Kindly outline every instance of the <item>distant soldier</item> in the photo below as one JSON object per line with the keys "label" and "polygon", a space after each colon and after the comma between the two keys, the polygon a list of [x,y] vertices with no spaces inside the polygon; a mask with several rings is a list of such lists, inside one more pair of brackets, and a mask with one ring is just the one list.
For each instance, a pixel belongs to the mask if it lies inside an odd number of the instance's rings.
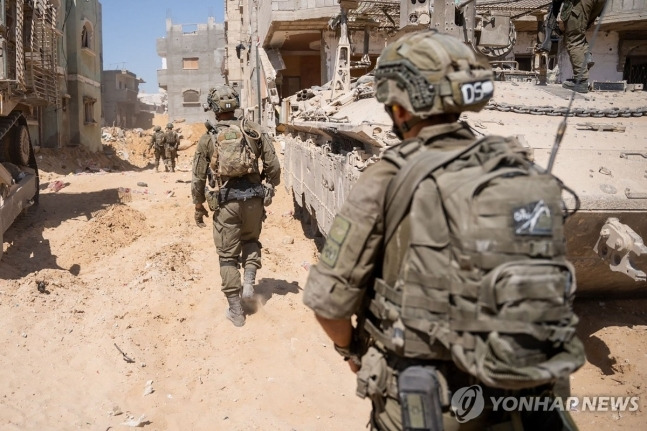
{"label": "distant soldier", "polygon": [[166,160],[165,161],[167,171],[174,172],[177,157],[177,153],[179,145],[179,137],[177,133],[173,130],[173,123],[168,123],[166,127],[166,131],[164,135],[165,143]]}
{"label": "distant soldier", "polygon": [[147,149],[147,153],[153,148],[155,159],[155,171],[158,172],[159,162],[161,158],[166,168],[165,143],[165,138],[164,134],[161,130],[161,126],[155,126],[154,131],[151,138],[151,141]]}
{"label": "distant soldier", "polygon": [[[207,132],[199,140],[194,157],[191,189],[195,212],[195,221],[198,226],[205,227],[204,218],[208,213],[203,204],[206,200],[213,213],[213,237],[219,258],[220,272],[222,283],[221,290],[227,299],[229,306],[225,316],[237,327],[243,326],[246,319],[241,300],[253,300],[257,269],[261,268],[261,245],[259,241],[264,215],[264,206],[270,205],[275,188],[280,182],[281,168],[270,138],[257,123],[236,119],[235,112],[240,105],[238,92],[227,85],[219,85],[209,91],[206,108],[215,112],[217,123],[207,122]],[[240,265],[244,268],[244,276],[241,283]],[[208,184],[210,190],[204,190]]]}

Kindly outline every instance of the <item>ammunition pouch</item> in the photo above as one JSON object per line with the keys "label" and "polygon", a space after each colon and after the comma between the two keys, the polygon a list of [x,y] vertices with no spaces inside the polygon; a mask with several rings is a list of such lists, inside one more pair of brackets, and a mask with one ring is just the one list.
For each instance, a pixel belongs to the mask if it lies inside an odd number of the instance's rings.
{"label": "ammunition pouch", "polygon": [[275,193],[274,187],[270,184],[265,184],[263,185],[264,191],[264,200],[263,202],[264,206],[268,206],[272,203],[272,199]]}
{"label": "ammunition pouch", "polygon": [[218,200],[219,204],[223,204],[232,201],[244,201],[253,198],[257,197],[264,198],[265,194],[264,187],[260,184],[250,184],[248,188],[243,189],[233,188],[226,187],[219,190],[219,196]]}
{"label": "ammunition pouch", "polygon": [[402,371],[398,377],[398,392],[401,409],[403,430],[408,431],[418,430],[443,431],[441,396],[441,391],[446,390],[440,384],[437,372],[434,367],[412,366]]}
{"label": "ammunition pouch", "polygon": [[206,192],[205,197],[207,203],[211,211],[217,211],[219,208],[219,192],[216,190],[210,190]]}
{"label": "ammunition pouch", "polygon": [[[369,397],[378,412],[384,410],[385,399],[389,391],[388,385],[393,379],[393,375],[392,371],[387,365],[386,359],[382,353],[374,347],[370,347],[367,352],[361,359],[361,367],[357,374],[357,382],[356,395],[363,399]],[[392,388],[391,393],[392,396],[396,395]]]}

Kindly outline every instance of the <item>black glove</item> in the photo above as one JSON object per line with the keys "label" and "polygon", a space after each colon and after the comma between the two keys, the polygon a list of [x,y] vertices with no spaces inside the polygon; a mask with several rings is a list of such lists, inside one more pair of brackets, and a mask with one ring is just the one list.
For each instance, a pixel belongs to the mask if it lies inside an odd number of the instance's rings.
{"label": "black glove", "polygon": [[268,206],[272,203],[272,199],[275,193],[274,187],[270,184],[265,183],[264,185],[263,183],[264,193],[264,197],[263,204],[264,206]]}
{"label": "black glove", "polygon": [[208,215],[209,214],[207,210],[203,207],[201,206],[195,208],[194,218],[197,226],[202,228],[207,226],[204,222],[203,217]]}

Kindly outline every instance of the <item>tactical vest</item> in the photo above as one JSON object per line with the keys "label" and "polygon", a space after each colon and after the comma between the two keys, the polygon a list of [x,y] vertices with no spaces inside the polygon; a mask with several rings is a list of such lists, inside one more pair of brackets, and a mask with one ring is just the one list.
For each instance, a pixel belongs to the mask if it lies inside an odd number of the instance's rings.
{"label": "tactical vest", "polygon": [[172,147],[177,143],[177,135],[174,131],[170,130],[168,130],[165,134],[165,142],[167,146]]}
{"label": "tactical vest", "polygon": [[401,168],[388,187],[385,211],[385,255],[383,277],[376,279],[364,327],[378,344],[400,356],[425,360],[452,360],[459,368],[477,378],[487,386],[508,389],[530,388],[553,382],[570,374],[585,362],[583,346],[575,334],[577,319],[571,308],[576,286],[573,266],[565,259],[563,190],[573,193],[555,177],[542,171],[531,162],[522,146],[512,138],[487,137],[459,151],[429,151],[418,141],[407,141],[397,148],[387,151],[383,158]]}
{"label": "tactical vest", "polygon": [[258,172],[258,161],[257,156],[248,143],[246,138],[241,129],[237,124],[232,123],[224,126],[219,126],[213,138],[215,148],[209,165],[212,172],[216,172],[220,177],[231,178],[241,177],[251,173]]}
{"label": "tactical vest", "polygon": [[154,144],[157,149],[162,149],[164,145],[164,141],[165,141],[163,132],[159,131],[160,132],[155,132],[153,136],[153,140]]}

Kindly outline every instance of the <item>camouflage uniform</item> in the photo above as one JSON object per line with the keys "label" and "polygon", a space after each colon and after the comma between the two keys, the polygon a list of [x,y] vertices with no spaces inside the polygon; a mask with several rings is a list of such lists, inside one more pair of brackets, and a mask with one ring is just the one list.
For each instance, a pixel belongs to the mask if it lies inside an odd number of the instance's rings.
{"label": "camouflage uniform", "polygon": [[166,158],[165,161],[167,170],[170,170],[170,172],[174,172],[176,163],[177,156],[177,152],[179,145],[179,137],[177,133],[173,130],[167,126],[167,129],[165,133],[165,154]]}
{"label": "camouflage uniform", "polygon": [[155,159],[155,170],[157,171],[159,166],[160,158],[161,158],[163,164],[166,166],[165,146],[164,141],[164,133],[160,129],[156,129],[153,134],[148,149],[149,150],[153,148]]}
{"label": "camouflage uniform", "polygon": [[[418,262],[408,254],[411,244],[421,244],[420,259],[431,267],[444,268],[450,264],[451,242],[441,237],[449,235],[443,203],[432,177],[421,182],[418,189],[424,193],[417,214],[407,213],[387,243],[385,213],[388,189],[399,169],[388,160],[380,160],[363,172],[347,197],[332,225],[318,263],[312,265],[304,291],[303,303],[311,308],[325,331],[357,376],[357,395],[372,401],[371,430],[394,431],[403,430],[402,415],[398,386],[400,373],[415,367],[433,368],[440,383],[436,400],[479,381],[455,365],[447,346],[438,341],[433,324],[419,331],[427,336],[407,343],[420,343],[429,353],[425,356],[406,355],[394,348],[396,341],[379,339],[376,332],[365,329],[387,327],[395,333],[397,322],[390,312],[400,313],[392,308],[379,309],[376,298],[387,293],[378,291],[378,279],[397,290],[403,266]],[[457,121],[461,111],[480,111],[492,94],[484,90],[491,88],[492,76],[486,59],[475,54],[457,39],[431,31],[404,36],[383,51],[375,71],[377,99],[385,105],[394,123],[394,132],[403,139],[416,138],[393,147],[386,151],[408,151],[409,143],[422,142],[426,152],[444,156],[447,152],[463,149],[476,140],[468,125]],[[450,410],[448,402],[443,402],[440,417],[443,430],[487,430],[576,429],[556,424],[556,415],[539,413],[530,419],[511,416],[503,411],[494,412],[491,403],[486,402],[482,414],[462,424]],[[461,87],[461,78],[469,85],[480,80],[484,97],[470,102],[451,92]],[[443,279],[444,273],[420,273],[420,286],[428,286],[432,280]],[[505,393],[516,396],[534,396],[547,388],[540,387]],[[447,298],[439,296],[435,301],[428,300],[410,307],[440,307]],[[428,228],[421,232],[411,232],[414,218],[422,219]],[[505,390],[483,387],[483,397],[503,395]],[[432,92],[444,86],[445,100]],[[416,83],[408,88],[402,82]],[[448,85],[450,73],[455,79]],[[417,315],[415,321],[426,319]],[[409,96],[407,91],[419,91]]]}
{"label": "camouflage uniform", "polygon": [[564,38],[567,50],[573,69],[573,74],[574,78],[577,82],[588,83],[589,75],[587,61],[590,56],[589,46],[586,37],[586,31],[601,14],[607,1],[605,0],[566,0],[563,5],[561,13],[561,17],[565,27]]}
{"label": "camouflage uniform", "polygon": [[[213,238],[219,257],[222,286],[221,290],[227,297],[239,295],[242,287],[240,274],[238,269],[240,260],[244,268],[252,267],[261,269],[261,246],[259,240],[264,215],[263,198],[259,194],[254,197],[237,200],[221,201],[213,216]],[[205,188],[209,164],[215,150],[213,134],[207,133],[200,138],[193,161],[192,196],[194,204],[201,204],[206,201]],[[266,134],[262,134],[255,152],[263,161],[263,175],[266,182],[274,186],[280,184],[280,165],[271,141]],[[223,178],[223,186],[220,190],[220,196],[231,196],[261,187],[261,175],[256,172],[242,177],[229,179]],[[221,121],[214,128],[232,123],[239,125],[241,121]]]}
{"label": "camouflage uniform", "polygon": [[[329,253],[333,239],[328,240],[319,262],[312,266],[304,292],[304,303],[319,315],[329,319],[345,319],[360,313],[363,305],[362,300],[372,286],[371,281],[379,271],[396,277],[402,256],[396,255],[384,255],[383,241],[385,228],[384,209],[387,186],[399,169],[391,163],[380,160],[364,172],[352,189],[338,214],[330,235],[336,230],[341,243],[331,248],[338,251]],[[426,127],[418,135],[427,142],[430,149],[437,151],[453,150],[471,144],[475,138],[469,128],[459,122]],[[373,400],[373,412],[371,420],[373,430],[402,430],[401,411],[394,381],[385,381],[384,396]],[[462,426],[446,412],[443,417],[445,430],[482,430],[487,416],[482,415],[479,421],[470,421]],[[465,374],[450,366],[448,361],[445,365],[455,378],[454,385],[458,388],[468,385]],[[428,208],[435,209],[430,215],[430,223],[440,218],[443,223],[441,201],[429,202]],[[388,363],[392,379],[394,370],[405,364],[403,360],[394,359]],[[394,278],[384,280],[393,283]],[[364,394],[376,398],[375,394]]]}

